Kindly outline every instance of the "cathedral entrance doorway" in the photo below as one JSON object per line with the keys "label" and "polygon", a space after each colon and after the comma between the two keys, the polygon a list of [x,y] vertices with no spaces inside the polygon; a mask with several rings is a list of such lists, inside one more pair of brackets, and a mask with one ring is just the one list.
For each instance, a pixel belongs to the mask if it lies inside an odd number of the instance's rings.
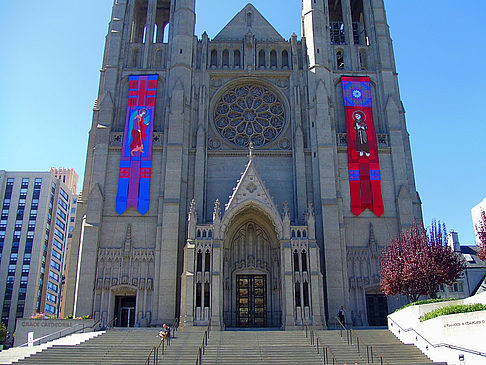
{"label": "cathedral entrance doorway", "polygon": [[115,324],[119,327],[133,327],[135,323],[135,314],[136,296],[116,296],[115,301],[115,311],[117,319]]}
{"label": "cathedral entrance doorway", "polygon": [[381,294],[367,294],[366,299],[368,318],[368,324],[371,326],[387,326],[387,316],[388,312],[387,307],[387,300],[385,295]]}
{"label": "cathedral entrance doorway", "polygon": [[237,327],[266,327],[266,275],[237,275]]}
{"label": "cathedral entrance doorway", "polygon": [[252,328],[263,327],[278,327],[282,326],[281,289],[280,245],[276,236],[263,217],[256,217],[254,211],[250,220],[246,214],[235,221],[234,229],[230,229],[229,235],[225,241],[223,269],[224,277],[224,291],[223,295],[224,311],[224,322],[226,327]]}

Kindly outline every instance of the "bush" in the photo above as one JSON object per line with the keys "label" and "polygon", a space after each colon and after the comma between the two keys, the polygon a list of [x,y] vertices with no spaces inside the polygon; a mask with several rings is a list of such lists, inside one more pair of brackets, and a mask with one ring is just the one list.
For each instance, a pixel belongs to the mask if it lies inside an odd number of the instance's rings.
{"label": "bush", "polygon": [[423,315],[419,318],[421,322],[434,318],[445,315],[473,312],[486,310],[486,305],[477,303],[478,304],[460,305],[453,305],[437,309]]}
{"label": "bush", "polygon": [[91,319],[91,316],[89,315],[85,315],[87,316],[83,316],[82,319]]}
{"label": "bush", "polygon": [[66,316],[65,319],[73,319],[73,315],[71,314],[70,314]]}
{"label": "bush", "polygon": [[442,302],[453,301],[458,299],[454,298],[446,298],[440,299],[432,299],[422,300],[407,304],[400,308],[395,311],[396,312],[406,308],[412,306],[427,304]]}

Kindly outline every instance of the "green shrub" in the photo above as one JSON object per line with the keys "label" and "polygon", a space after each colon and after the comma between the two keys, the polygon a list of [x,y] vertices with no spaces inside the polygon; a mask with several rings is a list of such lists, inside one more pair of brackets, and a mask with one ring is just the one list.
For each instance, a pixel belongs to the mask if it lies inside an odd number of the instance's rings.
{"label": "green shrub", "polygon": [[438,298],[440,299],[432,299],[422,300],[411,303],[408,304],[400,308],[395,311],[396,312],[411,306],[421,305],[426,304],[451,301],[458,300],[455,298],[448,298],[442,299]]}
{"label": "green shrub", "polygon": [[85,315],[87,316],[83,316],[82,319],[91,319],[91,316],[89,315]]}
{"label": "green shrub", "polygon": [[66,316],[65,319],[73,319],[73,315],[71,314],[70,314]]}
{"label": "green shrub", "polygon": [[446,315],[471,312],[480,311],[486,310],[486,305],[477,303],[478,304],[460,305],[453,305],[437,309],[433,311],[427,313],[423,315],[419,318],[421,322],[424,321],[441,316]]}

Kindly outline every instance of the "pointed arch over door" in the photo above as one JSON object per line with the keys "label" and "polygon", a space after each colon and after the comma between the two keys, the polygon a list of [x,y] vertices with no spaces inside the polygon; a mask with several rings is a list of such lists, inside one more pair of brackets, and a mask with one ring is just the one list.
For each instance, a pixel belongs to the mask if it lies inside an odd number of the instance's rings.
{"label": "pointed arch over door", "polygon": [[241,214],[228,230],[224,245],[224,259],[223,266],[224,288],[223,298],[224,316],[224,322],[227,327],[278,327],[282,326],[281,285],[280,245],[272,226],[260,213],[247,211]]}

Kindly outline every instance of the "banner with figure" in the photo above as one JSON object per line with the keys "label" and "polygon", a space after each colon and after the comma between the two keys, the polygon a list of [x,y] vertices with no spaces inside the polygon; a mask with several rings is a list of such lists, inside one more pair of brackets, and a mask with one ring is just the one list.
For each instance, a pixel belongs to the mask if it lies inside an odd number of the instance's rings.
{"label": "banner with figure", "polygon": [[116,201],[116,210],[121,216],[129,207],[135,207],[143,216],[149,210],[151,169],[152,159],[153,121],[156,99],[158,75],[147,75],[143,76],[129,76],[129,86],[128,103],[120,164],[118,189]]}
{"label": "banner with figure", "polygon": [[342,76],[342,83],[347,130],[348,162],[350,194],[351,200],[351,212],[358,217],[367,207],[379,217],[383,214],[384,210],[381,188],[381,176],[375,128],[373,118],[370,77],[346,77]]}

